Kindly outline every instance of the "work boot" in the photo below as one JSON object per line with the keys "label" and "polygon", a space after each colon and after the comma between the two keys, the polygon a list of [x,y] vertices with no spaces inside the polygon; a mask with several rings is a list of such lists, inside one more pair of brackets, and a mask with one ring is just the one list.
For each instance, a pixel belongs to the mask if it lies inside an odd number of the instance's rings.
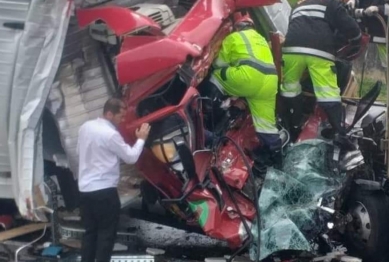
{"label": "work boot", "polygon": [[289,131],[290,135],[290,141],[295,142],[298,138],[301,132],[301,127],[299,126],[292,126]]}
{"label": "work boot", "polygon": [[260,163],[254,162],[253,167],[252,165],[252,170],[254,177],[254,178],[263,179],[265,178],[267,171],[267,166],[262,163]]}
{"label": "work boot", "polygon": [[318,104],[322,107],[326,114],[329,122],[332,127],[335,130],[334,134],[336,133],[344,136],[346,133],[344,128],[342,124],[343,114],[343,108],[341,102],[321,102]]}
{"label": "work boot", "polygon": [[252,169],[254,176],[261,178],[263,178],[265,175],[267,171],[267,167],[268,167],[272,165],[271,154],[270,150],[266,147],[262,146],[257,148],[252,151],[253,155],[253,159],[254,161]]}
{"label": "work boot", "polygon": [[283,126],[290,134],[290,139],[293,143],[298,137],[301,131],[301,120],[303,116],[302,96],[298,94],[298,96],[290,98],[291,97],[280,97],[280,103],[282,103],[282,109],[280,109],[280,113],[281,121]]}
{"label": "work boot", "polygon": [[283,161],[283,157],[282,150],[278,150],[273,152],[272,151],[271,158],[272,164],[275,169],[279,169],[280,170],[282,169]]}

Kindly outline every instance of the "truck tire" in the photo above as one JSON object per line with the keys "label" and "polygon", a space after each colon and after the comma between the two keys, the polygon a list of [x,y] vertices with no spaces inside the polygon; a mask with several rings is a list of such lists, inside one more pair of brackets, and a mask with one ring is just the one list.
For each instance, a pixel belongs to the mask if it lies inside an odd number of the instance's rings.
{"label": "truck tire", "polygon": [[369,191],[357,189],[352,194],[348,201],[347,205],[348,213],[352,215],[353,221],[347,225],[345,235],[346,239],[345,243],[349,252],[363,259],[364,262],[382,262],[387,261],[389,251],[387,252],[389,240],[388,205],[388,200],[386,195],[380,191]]}

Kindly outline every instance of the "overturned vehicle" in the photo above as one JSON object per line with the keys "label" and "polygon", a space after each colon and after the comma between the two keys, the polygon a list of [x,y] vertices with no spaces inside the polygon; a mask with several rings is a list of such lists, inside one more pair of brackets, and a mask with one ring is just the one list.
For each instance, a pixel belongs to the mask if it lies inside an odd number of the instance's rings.
{"label": "overturned vehicle", "polygon": [[[107,2],[91,6],[79,5],[75,11],[76,17],[71,18],[60,65],[50,90],[41,119],[43,126],[42,138],[45,155],[45,183],[53,185],[50,176],[56,177],[67,208],[77,207],[75,183],[72,174],[77,178],[77,158],[75,151],[78,127],[85,121],[98,115],[106,98],[113,95],[121,96],[128,106],[126,118],[119,130],[128,143],[134,143],[134,131],[144,121],[153,126],[145,148],[135,168],[140,183],[131,181],[128,167],[123,166],[123,182],[119,189],[123,208],[140,191],[144,208],[158,202],[172,219],[210,237],[225,241],[234,252],[230,259],[249,248],[252,260],[266,259],[277,253],[287,251],[310,260],[312,256],[332,252],[343,242],[353,254],[375,261],[385,261],[388,235],[385,156],[386,106],[374,103],[382,86],[378,81],[360,101],[345,100],[344,120],[352,146],[344,148],[333,142],[326,132],[328,125],[326,118],[311,96],[306,96],[306,122],[298,139],[291,145],[288,132],[280,126],[280,134],[283,139],[284,160],[277,168],[269,167],[266,172],[257,172],[255,165],[267,156],[255,154],[259,145],[248,109],[234,106],[242,99],[228,100],[231,105],[227,110],[219,106],[227,103],[207,80],[222,40],[231,30],[233,12],[248,12],[255,23],[256,29],[269,39],[279,73],[281,43],[276,30],[285,33],[290,8],[286,2],[277,3],[271,0],[180,0],[162,4],[146,3],[134,4],[135,1]],[[339,85],[344,93],[352,81],[350,61],[338,61]],[[37,212],[37,196],[33,193],[22,215]],[[59,228],[63,238],[73,237],[71,229],[64,218]],[[27,176],[22,169],[11,176]],[[35,215],[35,219],[44,220],[44,215]],[[305,86],[309,95],[310,86],[308,80]],[[32,176],[40,176],[33,171]]]}

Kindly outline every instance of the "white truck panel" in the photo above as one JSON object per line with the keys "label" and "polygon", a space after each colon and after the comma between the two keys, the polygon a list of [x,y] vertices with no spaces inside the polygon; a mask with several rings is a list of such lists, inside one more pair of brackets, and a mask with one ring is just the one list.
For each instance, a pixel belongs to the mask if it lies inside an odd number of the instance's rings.
{"label": "white truck panel", "polygon": [[[11,172],[11,179],[0,176],[0,192],[7,192],[2,190],[8,187],[7,197],[14,197],[21,214],[27,218],[34,220],[42,220],[46,219],[37,209],[42,203],[36,204],[36,195],[42,194],[43,182],[43,167],[41,127],[41,116],[53,80],[59,64],[70,15],[70,1],[58,0],[16,0],[8,1],[0,0],[0,54],[7,59],[0,61],[0,81],[1,85],[0,106],[0,120],[3,124],[0,127],[0,172]],[[23,28],[7,27],[4,23],[25,23]],[[9,195],[9,188],[12,188],[13,195]]]}

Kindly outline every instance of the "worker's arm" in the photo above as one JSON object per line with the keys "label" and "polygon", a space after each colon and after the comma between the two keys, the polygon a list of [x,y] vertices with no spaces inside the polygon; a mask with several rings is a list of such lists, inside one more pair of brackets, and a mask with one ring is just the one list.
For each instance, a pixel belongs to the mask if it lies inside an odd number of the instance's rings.
{"label": "worker's arm", "polygon": [[332,27],[338,29],[340,33],[348,39],[352,43],[356,43],[356,44],[360,43],[361,37],[361,31],[357,23],[354,18],[349,15],[344,7],[340,1],[334,0],[330,0],[329,4],[326,11],[326,17],[328,21]]}
{"label": "worker's arm", "polygon": [[378,13],[382,16],[386,15],[386,17],[389,13],[389,5],[384,2],[386,1],[380,0],[373,0],[368,7],[364,7],[361,2],[361,0],[360,1],[352,0],[347,0],[349,1],[345,4],[348,6],[353,10],[356,18],[361,18],[365,16],[372,16]]}
{"label": "worker's arm", "polygon": [[124,140],[121,135],[117,132],[114,132],[116,133],[112,135],[108,141],[108,148],[121,159],[126,163],[129,164],[135,164],[137,161],[143,149],[145,141],[142,139],[137,139],[136,143],[131,147],[130,145],[126,144]]}
{"label": "worker's arm", "polygon": [[230,57],[230,53],[231,49],[233,46],[234,39],[232,35],[233,34],[229,34],[223,41],[217,57],[214,62],[213,65],[215,68],[220,68],[230,66],[231,59]]}

